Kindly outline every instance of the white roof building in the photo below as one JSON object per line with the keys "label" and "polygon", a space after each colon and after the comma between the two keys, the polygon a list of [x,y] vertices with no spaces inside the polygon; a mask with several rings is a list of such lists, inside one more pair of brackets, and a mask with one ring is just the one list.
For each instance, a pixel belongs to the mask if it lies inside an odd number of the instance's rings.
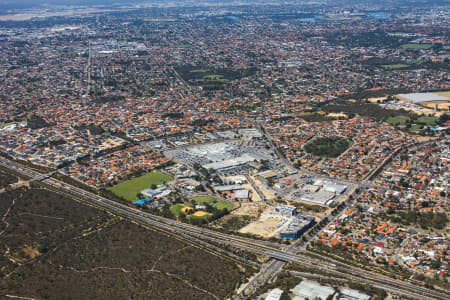
{"label": "white roof building", "polygon": [[276,288],[275,288],[266,296],[265,300],[278,300],[280,299],[282,294],[283,294],[283,290]]}
{"label": "white roof building", "polygon": [[305,279],[293,289],[293,294],[297,296],[297,297],[293,299],[314,299],[318,298],[324,300],[326,300],[328,296],[332,295],[336,292],[332,287],[328,286],[321,285],[317,282],[308,280]]}
{"label": "white roof building", "polygon": [[342,295],[348,298],[358,300],[368,300],[372,297],[371,296],[364,294],[356,290],[345,288],[341,288],[340,291]]}

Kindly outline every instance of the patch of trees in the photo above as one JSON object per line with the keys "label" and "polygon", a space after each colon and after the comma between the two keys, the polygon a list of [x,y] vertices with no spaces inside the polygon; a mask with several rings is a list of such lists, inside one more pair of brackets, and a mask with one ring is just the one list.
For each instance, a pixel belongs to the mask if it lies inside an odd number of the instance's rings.
{"label": "patch of trees", "polygon": [[390,36],[383,32],[379,31],[375,32],[367,32],[354,34],[352,33],[348,33],[329,35],[325,37],[328,43],[335,45],[341,45],[348,48],[363,47],[390,48],[398,48],[402,44],[407,43],[407,40],[404,38]]}
{"label": "patch of trees", "polygon": [[17,177],[7,172],[0,171],[0,188],[2,188],[10,184],[17,182]]}
{"label": "patch of trees", "polygon": [[54,147],[60,145],[66,144],[67,142],[63,139],[59,139],[57,140],[52,140],[48,141],[41,145],[39,146],[42,147]]}
{"label": "patch of trees", "polygon": [[440,230],[445,229],[449,220],[447,214],[443,212],[427,212],[405,211],[398,211],[396,216],[391,217],[391,221],[397,223],[407,226],[410,225],[419,225],[423,229],[429,229],[434,228]]}
{"label": "patch of trees", "polygon": [[225,232],[230,233],[234,232],[239,230],[247,225],[252,222],[253,218],[251,216],[247,216],[243,215],[245,216],[233,216],[222,222],[221,226]]}
{"label": "patch of trees", "polygon": [[93,135],[100,135],[104,133],[105,133],[105,131],[100,125],[92,124],[87,125],[83,124],[81,125],[75,126],[75,129],[80,130],[89,130],[89,132]]}
{"label": "patch of trees", "polygon": [[338,118],[328,116],[325,114],[313,113],[311,114],[299,115],[298,117],[308,122],[325,122],[335,120]]}
{"label": "patch of trees", "polygon": [[35,114],[34,114],[30,116],[27,121],[27,126],[32,129],[39,129],[47,127],[51,126],[50,125],[47,121],[40,116]]}
{"label": "patch of trees", "polygon": [[[186,279],[193,285],[212,292],[221,299],[229,298],[237,285],[254,272],[254,268],[239,269],[235,263],[223,257],[211,254],[204,250],[190,246],[171,236],[147,229],[47,190],[22,188],[8,193],[0,194],[0,214],[4,214],[14,198],[16,203],[11,210],[7,220],[11,227],[0,238],[0,253],[6,253],[6,246],[10,249],[9,255],[28,263],[20,265],[14,263],[4,255],[0,255],[0,275],[4,280],[0,281],[0,290],[5,293],[23,295],[31,295],[35,298],[47,299],[52,298],[62,299],[70,295],[72,299],[129,299],[133,298],[184,299],[214,299],[209,294],[184,284],[180,284],[180,280]],[[39,258],[32,261],[25,250],[29,246]],[[153,268],[161,272],[147,272]],[[100,269],[105,266],[118,269]],[[72,268],[82,271],[76,273]],[[84,237],[78,238],[88,232]]]}
{"label": "patch of trees", "polygon": [[164,118],[179,119],[183,119],[184,117],[184,113],[182,112],[170,112],[163,115]]}
{"label": "patch of trees", "polygon": [[330,113],[338,113],[342,112],[348,114],[349,117],[356,114],[374,119],[380,121],[384,121],[390,117],[403,116],[408,116],[412,119],[416,119],[418,117],[414,114],[406,111],[402,109],[396,110],[386,109],[376,104],[370,103],[366,103],[359,101],[354,103],[345,101],[334,104],[330,104],[322,107],[322,111]]}
{"label": "patch of trees", "polygon": [[318,137],[313,140],[305,145],[304,148],[305,151],[314,155],[320,156],[333,157],[337,157],[347,149],[351,146],[351,142],[349,139],[341,137]]}
{"label": "patch of trees", "polygon": [[205,76],[216,75],[222,76],[221,78],[231,81],[234,80],[255,75],[257,70],[256,68],[240,69],[235,70],[228,68],[211,68],[207,66],[192,66],[189,65],[185,66],[180,66],[175,69],[185,81],[189,81],[191,84],[204,85],[216,85],[222,86],[225,82],[216,81],[210,82],[204,79]]}

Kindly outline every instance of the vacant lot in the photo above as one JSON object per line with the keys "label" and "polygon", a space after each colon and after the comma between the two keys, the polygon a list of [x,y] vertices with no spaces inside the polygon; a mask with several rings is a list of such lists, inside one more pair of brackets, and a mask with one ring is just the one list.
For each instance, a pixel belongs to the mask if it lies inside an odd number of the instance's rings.
{"label": "vacant lot", "polygon": [[3,215],[10,209],[0,230],[0,295],[5,294],[38,299],[226,299],[241,281],[249,275],[249,268],[246,274],[232,261],[225,257],[214,255],[178,240],[171,236],[146,229],[130,222],[76,202],[50,191],[39,189],[19,189],[10,193],[0,194],[0,214]]}
{"label": "vacant lot", "polygon": [[108,189],[118,196],[123,198],[129,201],[134,201],[139,200],[137,196],[142,190],[151,188],[152,185],[159,185],[172,180],[172,177],[166,174],[159,171],[153,171],[144,175],[118,184]]}

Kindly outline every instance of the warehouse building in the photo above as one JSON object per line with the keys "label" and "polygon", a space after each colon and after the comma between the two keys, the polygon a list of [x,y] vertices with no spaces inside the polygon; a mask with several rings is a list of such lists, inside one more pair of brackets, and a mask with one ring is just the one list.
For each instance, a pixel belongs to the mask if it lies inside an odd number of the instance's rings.
{"label": "warehouse building", "polygon": [[280,238],[298,238],[305,232],[315,224],[315,220],[314,218],[310,216],[300,215],[296,215],[296,216],[291,218],[281,229],[279,233]]}
{"label": "warehouse building", "polygon": [[332,287],[328,286],[322,285],[317,282],[305,279],[293,289],[293,294],[296,296],[292,299],[298,300],[311,299],[317,299],[326,300],[330,296],[334,295],[335,291]]}

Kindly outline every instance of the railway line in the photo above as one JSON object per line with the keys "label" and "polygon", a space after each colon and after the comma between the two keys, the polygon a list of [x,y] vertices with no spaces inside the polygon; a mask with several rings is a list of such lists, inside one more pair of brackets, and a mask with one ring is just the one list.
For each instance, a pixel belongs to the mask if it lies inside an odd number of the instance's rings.
{"label": "railway line", "polygon": [[180,222],[170,219],[143,212],[71,185],[51,177],[44,176],[40,173],[30,170],[17,164],[0,157],[0,165],[33,178],[38,178],[43,182],[57,189],[63,190],[77,196],[80,196],[85,199],[91,204],[119,215],[178,234],[181,234],[215,242],[221,244],[227,245],[256,254],[267,256],[276,260],[276,261],[268,267],[279,267],[277,262],[287,262],[296,263],[309,268],[327,273],[336,276],[382,288],[386,290],[417,299],[450,299],[450,295],[437,291],[428,289],[412,284],[390,278],[390,277],[378,274],[342,263],[338,263],[334,264],[295,253],[295,247],[290,247],[286,249],[282,249],[280,244],[263,241],[258,241],[246,238],[230,235]]}

